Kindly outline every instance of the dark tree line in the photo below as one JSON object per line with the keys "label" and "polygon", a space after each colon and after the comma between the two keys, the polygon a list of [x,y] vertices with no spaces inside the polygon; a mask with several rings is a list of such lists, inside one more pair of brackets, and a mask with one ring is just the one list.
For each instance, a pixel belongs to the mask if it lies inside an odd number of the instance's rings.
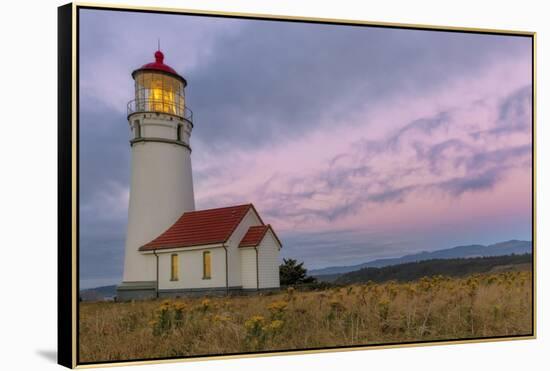
{"label": "dark tree line", "polygon": [[488,272],[495,267],[531,263],[532,259],[532,254],[515,255],[511,255],[487,257],[465,258],[443,259],[435,259],[401,264],[379,268],[365,268],[344,274],[337,278],[335,284],[347,284],[372,281],[378,283],[393,280],[404,282],[417,280],[425,276],[431,276],[440,275],[452,277],[461,277],[476,273],[481,273]]}

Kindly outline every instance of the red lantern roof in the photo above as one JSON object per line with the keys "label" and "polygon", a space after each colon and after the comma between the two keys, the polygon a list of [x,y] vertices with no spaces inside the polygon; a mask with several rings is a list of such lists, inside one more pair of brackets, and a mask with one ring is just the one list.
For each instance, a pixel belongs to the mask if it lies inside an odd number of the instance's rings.
{"label": "red lantern roof", "polygon": [[187,84],[186,80],[180,75],[170,66],[164,63],[164,54],[158,49],[154,54],[155,60],[154,62],[148,63],[144,65],[140,68],[133,71],[132,76],[134,77],[137,72],[145,70],[152,71],[158,71],[170,74],[179,79],[184,83],[185,87]]}

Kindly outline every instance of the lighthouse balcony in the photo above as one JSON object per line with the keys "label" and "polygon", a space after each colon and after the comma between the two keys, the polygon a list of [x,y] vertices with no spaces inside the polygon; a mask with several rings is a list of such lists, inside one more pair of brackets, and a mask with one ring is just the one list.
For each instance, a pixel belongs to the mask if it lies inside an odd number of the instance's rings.
{"label": "lighthouse balcony", "polygon": [[157,100],[146,98],[142,99],[135,99],[127,103],[127,115],[129,116],[138,113],[160,113],[173,115],[186,120],[187,121],[192,124],[193,122],[193,113],[190,109],[186,107],[182,99],[181,101],[177,100],[172,101],[168,100]]}

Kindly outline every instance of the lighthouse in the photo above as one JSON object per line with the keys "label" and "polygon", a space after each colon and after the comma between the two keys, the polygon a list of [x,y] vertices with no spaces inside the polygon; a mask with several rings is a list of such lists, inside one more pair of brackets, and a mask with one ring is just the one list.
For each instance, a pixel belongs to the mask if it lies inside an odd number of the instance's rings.
{"label": "lighthouse", "polygon": [[185,90],[187,83],[185,79],[165,63],[163,53],[159,50],[154,53],[155,61],[144,65],[132,72],[135,88],[135,98],[128,103],[128,120],[130,137],[131,171],[127,234],[126,238],[123,281],[117,288],[117,300],[124,300],[193,295],[225,295],[231,292],[274,290],[279,289],[279,254],[282,244],[271,225],[264,223],[253,204],[225,205],[211,209],[195,210],[192,174],[190,137],[193,126],[192,112],[186,107]]}
{"label": "lighthouse", "polygon": [[158,49],[154,54],[154,62],[148,63],[132,72],[135,89],[135,98],[128,103],[127,114],[130,135],[131,161],[131,174],[127,232],[125,251],[123,282],[119,287],[119,291],[133,291],[137,293],[148,293],[155,289],[158,271],[154,257],[142,254],[138,251],[139,247],[150,241],[166,230],[170,226],[185,212],[194,211],[195,207],[192,175],[190,138],[193,125],[192,112],[186,106],[185,89],[188,82],[172,68],[164,63],[164,54]]}

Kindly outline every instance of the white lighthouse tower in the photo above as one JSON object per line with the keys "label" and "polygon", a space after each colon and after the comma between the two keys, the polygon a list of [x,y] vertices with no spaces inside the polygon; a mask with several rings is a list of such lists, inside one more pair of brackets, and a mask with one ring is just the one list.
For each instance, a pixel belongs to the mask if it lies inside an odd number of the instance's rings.
{"label": "white lighthouse tower", "polygon": [[135,83],[135,99],[128,103],[128,120],[131,136],[131,178],[123,282],[118,288],[119,297],[134,298],[151,296],[157,282],[156,256],[140,254],[139,247],[149,242],[170,227],[183,213],[195,210],[192,174],[190,137],[193,126],[192,113],[186,106],[185,95],[186,80],[173,69],[164,63],[164,54],[159,50],[154,53],[155,61],[144,65],[131,73]]}

